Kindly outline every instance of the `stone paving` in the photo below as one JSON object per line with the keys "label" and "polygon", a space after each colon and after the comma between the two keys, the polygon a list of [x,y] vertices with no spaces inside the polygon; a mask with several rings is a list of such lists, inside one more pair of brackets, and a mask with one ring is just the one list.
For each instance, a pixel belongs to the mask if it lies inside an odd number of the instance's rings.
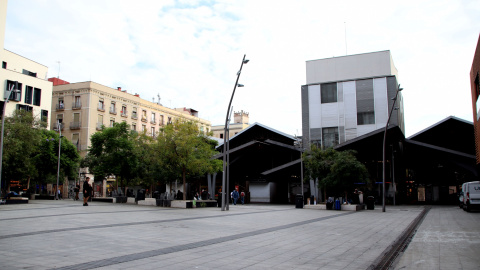
{"label": "stone paving", "polygon": [[[182,269],[368,269],[422,211],[423,206],[388,206],[385,213],[381,212],[381,207],[357,212],[326,210],[296,209],[294,205],[231,205],[229,211],[222,211],[218,208],[177,209],[148,206],[92,202],[85,208],[81,202],[69,200],[51,201],[30,200],[29,204],[0,206],[0,269]],[[451,209],[463,215],[463,211],[453,206],[449,208],[438,208],[440,213]],[[399,260],[398,269],[410,269],[408,265]],[[429,222],[430,212],[423,224]],[[407,249],[402,259],[409,254]],[[480,230],[477,222],[476,234]],[[447,222],[448,216],[442,221]]]}

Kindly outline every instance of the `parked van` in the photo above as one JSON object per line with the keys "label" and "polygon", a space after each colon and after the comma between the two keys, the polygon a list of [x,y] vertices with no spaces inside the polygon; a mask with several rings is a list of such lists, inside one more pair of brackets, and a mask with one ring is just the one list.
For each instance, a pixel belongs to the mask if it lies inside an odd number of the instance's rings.
{"label": "parked van", "polygon": [[480,181],[472,181],[474,182],[470,182],[464,183],[462,186],[463,200],[463,210],[467,211],[467,212],[473,209],[480,209]]}

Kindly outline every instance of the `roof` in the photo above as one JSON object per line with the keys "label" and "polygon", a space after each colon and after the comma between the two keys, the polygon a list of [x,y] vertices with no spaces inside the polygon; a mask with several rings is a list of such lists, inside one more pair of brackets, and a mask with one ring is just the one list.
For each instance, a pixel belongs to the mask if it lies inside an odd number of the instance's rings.
{"label": "roof", "polygon": [[[272,128],[264,125],[257,122],[254,123],[236,134],[229,139],[230,143],[237,138],[243,134],[257,127],[260,127],[270,131],[274,133],[282,136],[286,138],[287,139],[296,140],[294,136],[290,135],[287,134]],[[222,146],[223,144],[223,139],[222,142],[216,147]]]}

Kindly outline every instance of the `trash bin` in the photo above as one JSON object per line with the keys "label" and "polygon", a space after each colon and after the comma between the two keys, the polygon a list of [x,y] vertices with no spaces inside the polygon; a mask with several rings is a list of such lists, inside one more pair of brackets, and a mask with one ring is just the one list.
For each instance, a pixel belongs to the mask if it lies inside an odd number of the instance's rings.
{"label": "trash bin", "polygon": [[372,196],[368,196],[366,201],[367,209],[368,210],[374,210],[375,200],[376,199]]}
{"label": "trash bin", "polygon": [[301,194],[297,194],[296,197],[296,208],[303,208],[304,204],[303,199],[303,195]]}
{"label": "trash bin", "polygon": [[339,199],[336,199],[335,202],[335,210],[341,210],[341,203]]}
{"label": "trash bin", "polygon": [[136,201],[143,200],[145,200],[145,189],[139,189],[137,192],[137,194]]}

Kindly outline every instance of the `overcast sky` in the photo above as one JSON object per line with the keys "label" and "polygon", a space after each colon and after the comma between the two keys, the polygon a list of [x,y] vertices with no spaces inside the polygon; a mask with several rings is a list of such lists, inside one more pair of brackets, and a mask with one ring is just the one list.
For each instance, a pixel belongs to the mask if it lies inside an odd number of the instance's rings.
{"label": "overcast sky", "polygon": [[469,74],[480,31],[480,1],[437,0],[433,1],[247,1],[243,1],[89,0],[9,0],[4,48],[49,67],[49,77],[58,77],[70,82],[92,81],[114,88],[119,87],[150,101],[160,95],[162,104],[167,107],[188,107],[198,110],[200,117],[211,121],[212,125],[224,124],[228,104],[244,53],[250,61],[243,69],[239,83],[245,84],[245,88],[237,88],[233,103],[234,111],[244,110],[250,114],[250,123],[258,122],[291,135],[301,135],[301,113],[300,88],[306,82],[305,61],[330,57],[386,50],[390,50],[403,88],[405,115],[406,137],[410,136],[451,115],[473,122]]}

